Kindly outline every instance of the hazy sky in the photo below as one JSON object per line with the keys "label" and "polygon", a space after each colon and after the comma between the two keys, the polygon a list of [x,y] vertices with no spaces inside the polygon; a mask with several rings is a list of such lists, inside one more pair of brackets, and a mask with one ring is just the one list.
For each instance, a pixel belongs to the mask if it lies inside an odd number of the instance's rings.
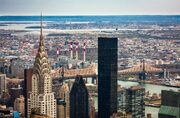
{"label": "hazy sky", "polygon": [[147,14],[163,14],[161,15],[169,14],[179,14],[180,16],[180,0],[0,0],[0,15],[39,15],[41,11],[45,15],[101,15],[125,15],[136,14],[140,15]]}

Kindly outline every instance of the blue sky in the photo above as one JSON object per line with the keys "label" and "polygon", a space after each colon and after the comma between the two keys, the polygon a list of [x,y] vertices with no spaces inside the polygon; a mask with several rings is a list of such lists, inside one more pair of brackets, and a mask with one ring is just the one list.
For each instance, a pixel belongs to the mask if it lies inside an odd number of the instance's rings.
{"label": "blue sky", "polygon": [[0,15],[39,15],[41,11],[45,15],[132,15],[150,15],[155,14],[164,15],[171,14],[169,15],[179,14],[180,16],[180,0],[0,0]]}

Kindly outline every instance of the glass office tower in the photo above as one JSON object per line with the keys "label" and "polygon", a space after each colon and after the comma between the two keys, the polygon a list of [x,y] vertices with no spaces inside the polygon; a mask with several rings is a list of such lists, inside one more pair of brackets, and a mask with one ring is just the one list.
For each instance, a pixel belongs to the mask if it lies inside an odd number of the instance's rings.
{"label": "glass office tower", "polygon": [[117,59],[118,43],[118,39],[116,38],[104,38],[100,37],[99,39],[98,37],[98,117],[101,118],[110,118],[110,117],[112,114],[117,112]]}

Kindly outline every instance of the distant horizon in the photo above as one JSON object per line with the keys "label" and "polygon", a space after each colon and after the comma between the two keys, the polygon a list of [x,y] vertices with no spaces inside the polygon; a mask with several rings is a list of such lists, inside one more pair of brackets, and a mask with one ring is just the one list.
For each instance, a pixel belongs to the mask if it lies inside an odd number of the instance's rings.
{"label": "distant horizon", "polygon": [[[93,21],[100,22],[105,21],[114,22],[118,23],[116,22],[174,22],[180,24],[180,15],[43,15],[43,20],[46,21],[67,21],[67,22],[71,21],[78,22],[78,21],[85,22]],[[0,16],[0,22],[5,21],[39,21],[40,19],[40,15],[34,15],[18,16],[14,15],[12,16]]]}
{"label": "distant horizon", "polygon": [[[43,14],[43,16],[180,16],[180,14]],[[0,17],[3,16],[40,16],[40,13],[39,15],[37,14],[11,14],[1,15],[0,13]]]}
{"label": "distant horizon", "polygon": [[99,15],[180,15],[180,0],[112,0],[81,0],[55,0],[51,1],[47,0],[0,0],[0,15],[7,16],[7,15],[20,16],[28,15],[29,16],[39,15],[40,13],[41,12],[49,16],[55,15],[62,16],[81,16],[92,15],[90,16]]}

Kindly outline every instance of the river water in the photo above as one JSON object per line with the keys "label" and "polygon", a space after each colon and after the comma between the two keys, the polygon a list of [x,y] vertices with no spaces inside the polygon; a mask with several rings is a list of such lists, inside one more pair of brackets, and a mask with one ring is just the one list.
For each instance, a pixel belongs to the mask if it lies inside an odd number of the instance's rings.
{"label": "river water", "polygon": [[[173,90],[177,91],[178,89],[179,88],[164,86],[159,85],[147,84],[142,84],[141,82],[141,84],[137,82],[122,81],[118,81],[118,85],[121,85],[123,87],[127,87],[139,85],[142,87],[144,87],[147,92],[148,90],[151,94],[154,93],[160,94],[161,92],[161,90]],[[153,118],[158,118],[158,114],[159,108],[151,107],[147,107],[146,105],[145,110],[146,115],[148,114],[146,113],[151,113]]]}
{"label": "river water", "polygon": [[148,90],[151,94],[154,93],[160,94],[161,92],[161,90],[173,90],[177,91],[178,89],[179,88],[164,86],[159,85],[147,84],[142,84],[141,82],[141,84],[137,82],[123,81],[118,80],[118,85],[121,85],[123,87],[129,87],[139,85],[142,87],[144,87],[147,92]]}
{"label": "river water", "polygon": [[[137,82],[123,81],[118,80],[118,85],[121,85],[123,87],[127,87],[127,88],[132,86],[136,86],[138,85],[145,88],[145,90],[150,92],[151,94],[154,93],[160,94],[161,92],[161,90],[173,90],[177,91],[178,89],[179,88],[164,86],[159,85],[147,84],[142,84],[141,82],[141,84]],[[159,108],[154,107],[150,107],[146,106],[145,109],[145,114],[148,115],[146,114],[150,113],[152,114],[152,118],[158,118],[158,114]],[[94,100],[95,104],[95,108],[97,109],[98,105],[98,100],[96,96]]]}

